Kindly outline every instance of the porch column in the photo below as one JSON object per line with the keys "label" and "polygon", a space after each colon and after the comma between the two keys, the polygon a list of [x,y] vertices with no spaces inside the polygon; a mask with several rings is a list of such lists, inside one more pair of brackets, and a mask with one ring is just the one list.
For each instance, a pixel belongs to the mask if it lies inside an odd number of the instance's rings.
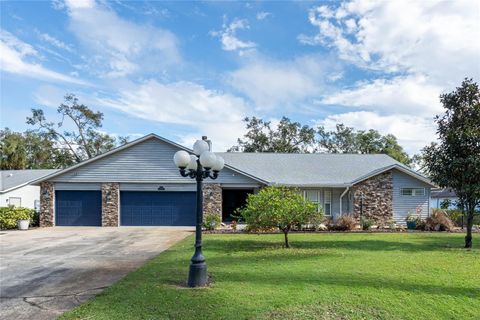
{"label": "porch column", "polygon": [[203,205],[204,215],[208,213],[214,213],[218,215],[222,220],[222,189],[220,184],[205,183],[203,185],[203,194],[204,198]]}

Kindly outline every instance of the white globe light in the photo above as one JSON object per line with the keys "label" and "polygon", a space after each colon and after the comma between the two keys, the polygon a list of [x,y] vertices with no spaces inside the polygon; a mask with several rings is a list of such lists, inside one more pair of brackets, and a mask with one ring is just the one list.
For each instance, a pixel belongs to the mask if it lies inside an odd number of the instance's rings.
{"label": "white globe light", "polygon": [[204,151],[200,156],[200,162],[203,167],[207,168],[211,168],[216,164],[217,158],[216,160],[216,155],[212,152],[208,151]]}
{"label": "white globe light", "polygon": [[194,143],[193,148],[193,152],[198,156],[199,156],[206,151],[209,151],[210,148],[208,143],[206,141],[202,140],[198,140]]}
{"label": "white globe light", "polygon": [[190,161],[187,166],[187,169],[192,170],[197,170],[197,160],[198,158],[196,156],[192,155],[190,155]]}
{"label": "white globe light", "polygon": [[186,168],[190,161],[190,155],[185,151],[181,150],[176,152],[173,159],[176,166],[180,168]]}
{"label": "white globe light", "polygon": [[215,171],[221,171],[223,168],[225,163],[223,158],[217,155],[215,165],[212,166],[212,170]]}

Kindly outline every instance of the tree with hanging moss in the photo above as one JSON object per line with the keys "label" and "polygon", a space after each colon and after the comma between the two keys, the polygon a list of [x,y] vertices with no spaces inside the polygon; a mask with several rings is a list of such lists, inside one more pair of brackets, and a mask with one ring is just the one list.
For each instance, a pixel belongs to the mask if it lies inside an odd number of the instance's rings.
{"label": "tree with hanging moss", "polygon": [[423,149],[423,159],[427,173],[433,181],[441,187],[453,189],[458,197],[458,205],[463,210],[467,220],[467,231],[465,239],[465,248],[472,248],[472,230],[475,208],[480,205],[480,93],[478,84],[471,79],[465,79],[460,87],[456,88],[453,92],[441,95],[440,100],[445,110],[444,114],[436,116],[438,141]]}
{"label": "tree with hanging moss", "polygon": [[261,189],[258,194],[250,194],[247,199],[245,207],[239,211],[249,227],[253,229],[266,229],[278,227],[284,234],[285,245],[286,249],[290,247],[288,235],[292,228],[298,225],[313,224],[319,222],[323,216],[322,210],[318,210],[317,205],[305,199],[298,190],[291,188],[272,186]]}

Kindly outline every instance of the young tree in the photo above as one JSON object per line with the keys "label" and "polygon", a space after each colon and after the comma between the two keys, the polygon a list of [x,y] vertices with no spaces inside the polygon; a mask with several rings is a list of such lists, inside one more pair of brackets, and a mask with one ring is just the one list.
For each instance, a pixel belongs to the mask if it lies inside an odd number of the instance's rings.
{"label": "young tree", "polygon": [[456,88],[453,92],[441,95],[440,100],[446,110],[444,114],[436,117],[438,141],[423,149],[423,159],[428,173],[432,180],[440,186],[452,188],[457,193],[459,207],[463,208],[467,218],[467,231],[465,239],[465,248],[472,248],[472,228],[475,209],[480,203],[480,93],[478,84],[471,79],[465,79],[460,87]]}
{"label": "young tree", "polygon": [[336,131],[328,131],[322,126],[318,127],[318,143],[321,149],[323,149],[331,153],[349,153],[372,154],[386,154],[406,165],[410,165],[411,161],[408,155],[398,143],[397,139],[394,135],[390,134],[383,136],[376,130],[371,129],[367,131],[360,130],[356,131],[353,127],[348,127],[343,124],[336,124]]}
{"label": "young tree", "polygon": [[66,94],[64,102],[57,108],[57,112],[60,116],[58,123],[47,121],[42,109],[32,109],[32,116],[27,118],[27,123],[37,127],[38,132],[43,134],[53,141],[60,148],[68,151],[75,160],[76,163],[96,156],[112,149],[118,145],[123,144],[127,142],[127,138],[121,137],[118,139],[105,133],[98,131],[102,127],[103,113],[94,111],[84,104],[80,104],[75,95],[71,94]]}
{"label": "young tree", "polygon": [[323,215],[321,211],[317,210],[317,206],[313,203],[303,198],[301,194],[296,190],[290,188],[270,186],[262,189],[258,194],[250,194],[247,199],[246,206],[240,212],[248,226],[255,228],[272,228],[277,227],[284,233],[285,245],[286,249],[290,247],[288,237],[290,230],[297,225],[319,222]]}
{"label": "young tree", "polygon": [[244,139],[238,139],[238,144],[227,151],[232,152],[266,152],[301,153],[313,151],[313,147],[315,144],[315,130],[305,125],[303,126],[297,122],[292,122],[289,118],[283,117],[276,128],[271,128],[271,123],[255,117],[251,118],[246,117],[244,121],[246,124],[247,133],[244,135]]}

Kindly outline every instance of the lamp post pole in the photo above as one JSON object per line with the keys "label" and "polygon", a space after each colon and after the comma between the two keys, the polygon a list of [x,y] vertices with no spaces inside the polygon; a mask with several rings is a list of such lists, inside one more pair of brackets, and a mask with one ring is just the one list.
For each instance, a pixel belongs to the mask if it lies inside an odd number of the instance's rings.
{"label": "lamp post pole", "polygon": [[202,232],[203,210],[203,191],[202,187],[203,183],[203,176],[202,167],[199,160],[197,160],[196,181],[197,186],[196,191],[196,220],[195,243],[195,252],[191,259],[190,267],[189,271],[188,284],[189,287],[202,287],[206,285],[208,281],[207,270],[207,266],[202,251]]}
{"label": "lamp post pole", "polygon": [[174,163],[179,169],[181,176],[190,178],[196,180],[196,220],[195,243],[195,251],[191,260],[187,285],[190,287],[201,287],[206,286],[208,282],[207,267],[202,251],[202,232],[203,210],[203,192],[202,187],[204,179],[209,178],[213,180],[217,178],[220,170],[224,167],[224,160],[210,151],[210,146],[205,140],[197,140],[194,145],[193,151],[195,155],[191,155],[185,151],[179,151],[174,154]]}

